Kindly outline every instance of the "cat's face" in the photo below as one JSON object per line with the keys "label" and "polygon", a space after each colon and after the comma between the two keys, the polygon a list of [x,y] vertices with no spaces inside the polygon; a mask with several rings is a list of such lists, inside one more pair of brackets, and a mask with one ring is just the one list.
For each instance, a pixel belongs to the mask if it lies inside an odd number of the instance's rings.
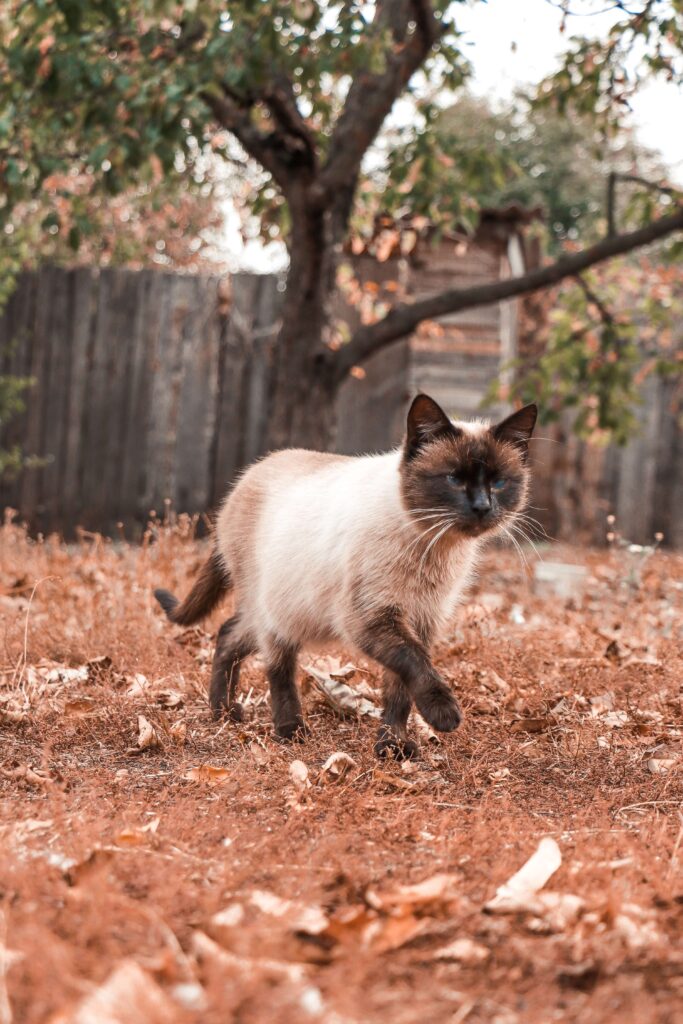
{"label": "cat's face", "polygon": [[432,538],[460,535],[476,537],[504,527],[525,504],[529,482],[527,447],[537,416],[536,405],[528,405],[497,425],[471,424],[454,424],[430,397],[418,394],[408,414],[408,427],[402,466],[402,494],[404,503],[419,528],[431,531],[425,536]]}

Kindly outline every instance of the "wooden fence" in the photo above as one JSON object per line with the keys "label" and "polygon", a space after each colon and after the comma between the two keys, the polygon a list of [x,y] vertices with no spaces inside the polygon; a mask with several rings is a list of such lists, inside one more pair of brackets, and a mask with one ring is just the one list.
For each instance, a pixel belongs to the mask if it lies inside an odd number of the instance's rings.
{"label": "wooden fence", "polygon": [[[239,469],[264,451],[272,346],[277,335],[280,294],[277,276],[235,275],[230,280],[147,271],[43,269],[23,275],[0,320],[0,373],[35,377],[36,384],[28,393],[26,411],[0,430],[0,448],[20,443],[25,453],[43,458],[43,465],[0,483],[0,506],[15,507],[34,529],[71,534],[77,525],[112,532],[120,521],[133,536],[153,508],[162,513],[167,498],[178,511],[201,512],[214,508]],[[671,545],[683,548],[683,437],[673,402],[675,385],[652,378],[646,382],[641,410],[642,432],[624,449],[595,450],[577,441],[565,427],[540,432],[555,439],[534,444],[537,483],[533,501],[550,533],[559,538],[599,542],[604,539],[606,514],[615,513],[620,531],[633,542],[646,542],[659,530]],[[403,342],[369,360],[364,380],[350,379],[340,393],[337,450],[349,453],[381,450],[398,441],[416,372],[415,352]],[[488,381],[468,381],[483,393]]]}
{"label": "wooden fence", "polygon": [[15,508],[37,529],[71,531],[75,525],[110,530],[118,523],[143,523],[150,509],[162,511],[167,498],[179,510],[199,511],[214,507],[236,470],[262,452],[271,346],[277,329],[278,282],[275,276],[237,275],[231,280],[231,303],[221,296],[221,278],[119,270],[64,270],[47,267],[22,276],[0,322],[0,350],[4,355],[1,372],[34,377],[37,384],[28,393],[26,414],[9,421],[0,440],[4,447],[19,441],[27,454],[42,457],[45,464],[1,485],[0,502]]}

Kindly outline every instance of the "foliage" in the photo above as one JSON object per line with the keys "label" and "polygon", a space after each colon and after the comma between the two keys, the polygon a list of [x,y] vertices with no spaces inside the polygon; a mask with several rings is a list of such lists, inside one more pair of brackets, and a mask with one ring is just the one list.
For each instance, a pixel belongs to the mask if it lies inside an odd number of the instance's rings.
{"label": "foliage", "polygon": [[537,351],[528,361],[522,360],[516,365],[516,383],[507,394],[524,401],[538,401],[545,421],[557,420],[565,409],[574,411],[574,432],[596,443],[625,443],[637,427],[636,409],[641,385],[648,375],[679,376],[683,369],[683,347],[680,334],[683,321],[683,272],[680,267],[644,258],[639,259],[622,259],[566,283],[546,297],[548,312],[546,332]]}
{"label": "foliage", "polygon": [[[494,110],[486,100],[464,95],[455,104],[442,112],[431,135],[442,156],[421,186],[432,191],[428,215],[433,218],[449,214],[449,197],[459,190],[460,182],[472,180],[459,169],[464,165],[481,169],[469,205],[493,208],[515,202],[527,208],[541,207],[546,226],[549,250],[558,253],[565,239],[581,239],[584,244],[600,236],[606,219],[608,174],[637,175],[657,182],[666,180],[665,170],[655,157],[625,132],[605,141],[592,119],[568,111],[565,116],[536,104],[528,94],[519,91],[508,104]],[[621,225],[641,223],[644,217],[631,214],[620,219]],[[635,191],[633,185],[621,190],[620,212],[626,214],[624,196]],[[420,192],[411,191],[410,203],[420,202]]]}
{"label": "foliage", "polygon": [[[23,410],[25,406],[24,393],[33,383],[32,379],[0,374],[0,430],[4,423]],[[26,463],[19,444],[7,450],[0,449],[0,480],[4,475],[8,476],[18,471]]]}
{"label": "foliage", "polygon": [[[473,225],[483,200],[512,189],[511,162],[524,169],[522,150],[528,151],[530,176],[542,164],[517,124],[493,147],[473,138],[466,146],[448,136],[448,106],[469,76],[470,66],[457,26],[460,3],[443,0],[294,0],[289,5],[270,0],[125,0],[35,0],[0,1],[0,227],[13,241],[12,269],[33,249],[58,254],[69,244],[92,256],[109,211],[124,203],[133,221],[159,197],[161,220],[189,182],[191,195],[214,189],[215,158],[223,160],[234,172],[216,176],[256,219],[265,238],[284,237],[290,249],[289,283],[276,360],[292,378],[274,388],[271,444],[291,443],[311,425],[292,426],[306,408],[291,387],[321,386],[319,407],[309,400],[313,424],[356,357],[391,343],[414,327],[405,302],[350,338],[344,358],[331,349],[328,312],[338,256],[351,231],[380,210],[421,209],[434,219]],[[632,94],[646,76],[657,74],[679,83],[683,75],[683,0],[642,0],[628,7],[616,0],[613,27],[606,39],[572,38],[558,72],[542,84],[532,121],[558,125],[549,111],[559,112],[563,122],[594,125],[590,145],[616,135]],[[593,209],[593,193],[584,197],[577,179],[577,192],[551,213],[559,235],[570,234]],[[678,197],[648,189],[639,191],[621,226],[644,221]],[[150,250],[127,251],[117,230],[106,244],[106,258],[142,259]],[[397,135],[389,115],[400,95],[413,111],[412,123]],[[14,221],[23,209],[36,213],[26,234]],[[538,129],[544,150],[562,144]],[[577,0],[572,9],[591,13],[593,2]],[[38,230],[48,234],[47,248],[36,243]],[[153,217],[152,242],[161,240]],[[521,277],[518,293],[531,286]]]}

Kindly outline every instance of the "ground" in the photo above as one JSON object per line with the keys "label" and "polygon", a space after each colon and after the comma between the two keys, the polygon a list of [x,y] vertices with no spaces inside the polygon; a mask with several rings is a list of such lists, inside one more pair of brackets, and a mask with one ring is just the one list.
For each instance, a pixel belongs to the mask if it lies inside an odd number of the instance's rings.
{"label": "ground", "polygon": [[[283,745],[273,738],[261,667],[251,662],[244,669],[245,722],[217,725],[209,719],[205,690],[217,614],[200,629],[181,631],[164,620],[150,594],[156,584],[182,592],[205,554],[188,520],[150,530],[141,547],[85,534],[77,545],[32,540],[10,523],[0,534],[0,724],[2,736],[0,872],[0,1023],[118,1024],[321,1021],[330,1024],[377,1022],[634,1022],[679,1020],[683,988],[683,804],[681,748],[683,557],[618,544],[604,553],[546,547],[542,560],[585,566],[585,575],[567,585],[551,566],[543,583],[510,552],[492,549],[435,662],[457,692],[466,714],[462,729],[437,743],[422,735],[420,760],[408,767],[374,760],[375,720],[365,713],[341,717],[304,668],[300,674],[311,737],[302,745]],[[351,652],[329,651],[313,663],[320,681],[335,676],[365,698],[365,712],[379,702],[377,669]],[[515,896],[517,908],[485,906],[544,841],[540,855],[556,862]]]}

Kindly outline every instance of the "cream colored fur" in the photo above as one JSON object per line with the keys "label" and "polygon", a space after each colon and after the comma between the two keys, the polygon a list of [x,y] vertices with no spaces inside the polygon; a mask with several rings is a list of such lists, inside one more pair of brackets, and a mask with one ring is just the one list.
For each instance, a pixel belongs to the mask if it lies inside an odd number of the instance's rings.
{"label": "cream colored fur", "polygon": [[[433,534],[420,537],[431,522],[417,522],[402,506],[400,484],[401,450],[373,456],[346,457],[289,449],[271,455],[249,468],[226,499],[217,520],[217,547],[234,582],[242,635],[248,635],[265,655],[277,641],[304,647],[336,640],[352,646],[373,611],[399,605],[415,632],[437,636],[448,622],[459,597],[470,578],[482,539],[460,539],[446,548],[439,546],[425,558],[425,549]],[[476,434],[483,424],[457,424]]]}

